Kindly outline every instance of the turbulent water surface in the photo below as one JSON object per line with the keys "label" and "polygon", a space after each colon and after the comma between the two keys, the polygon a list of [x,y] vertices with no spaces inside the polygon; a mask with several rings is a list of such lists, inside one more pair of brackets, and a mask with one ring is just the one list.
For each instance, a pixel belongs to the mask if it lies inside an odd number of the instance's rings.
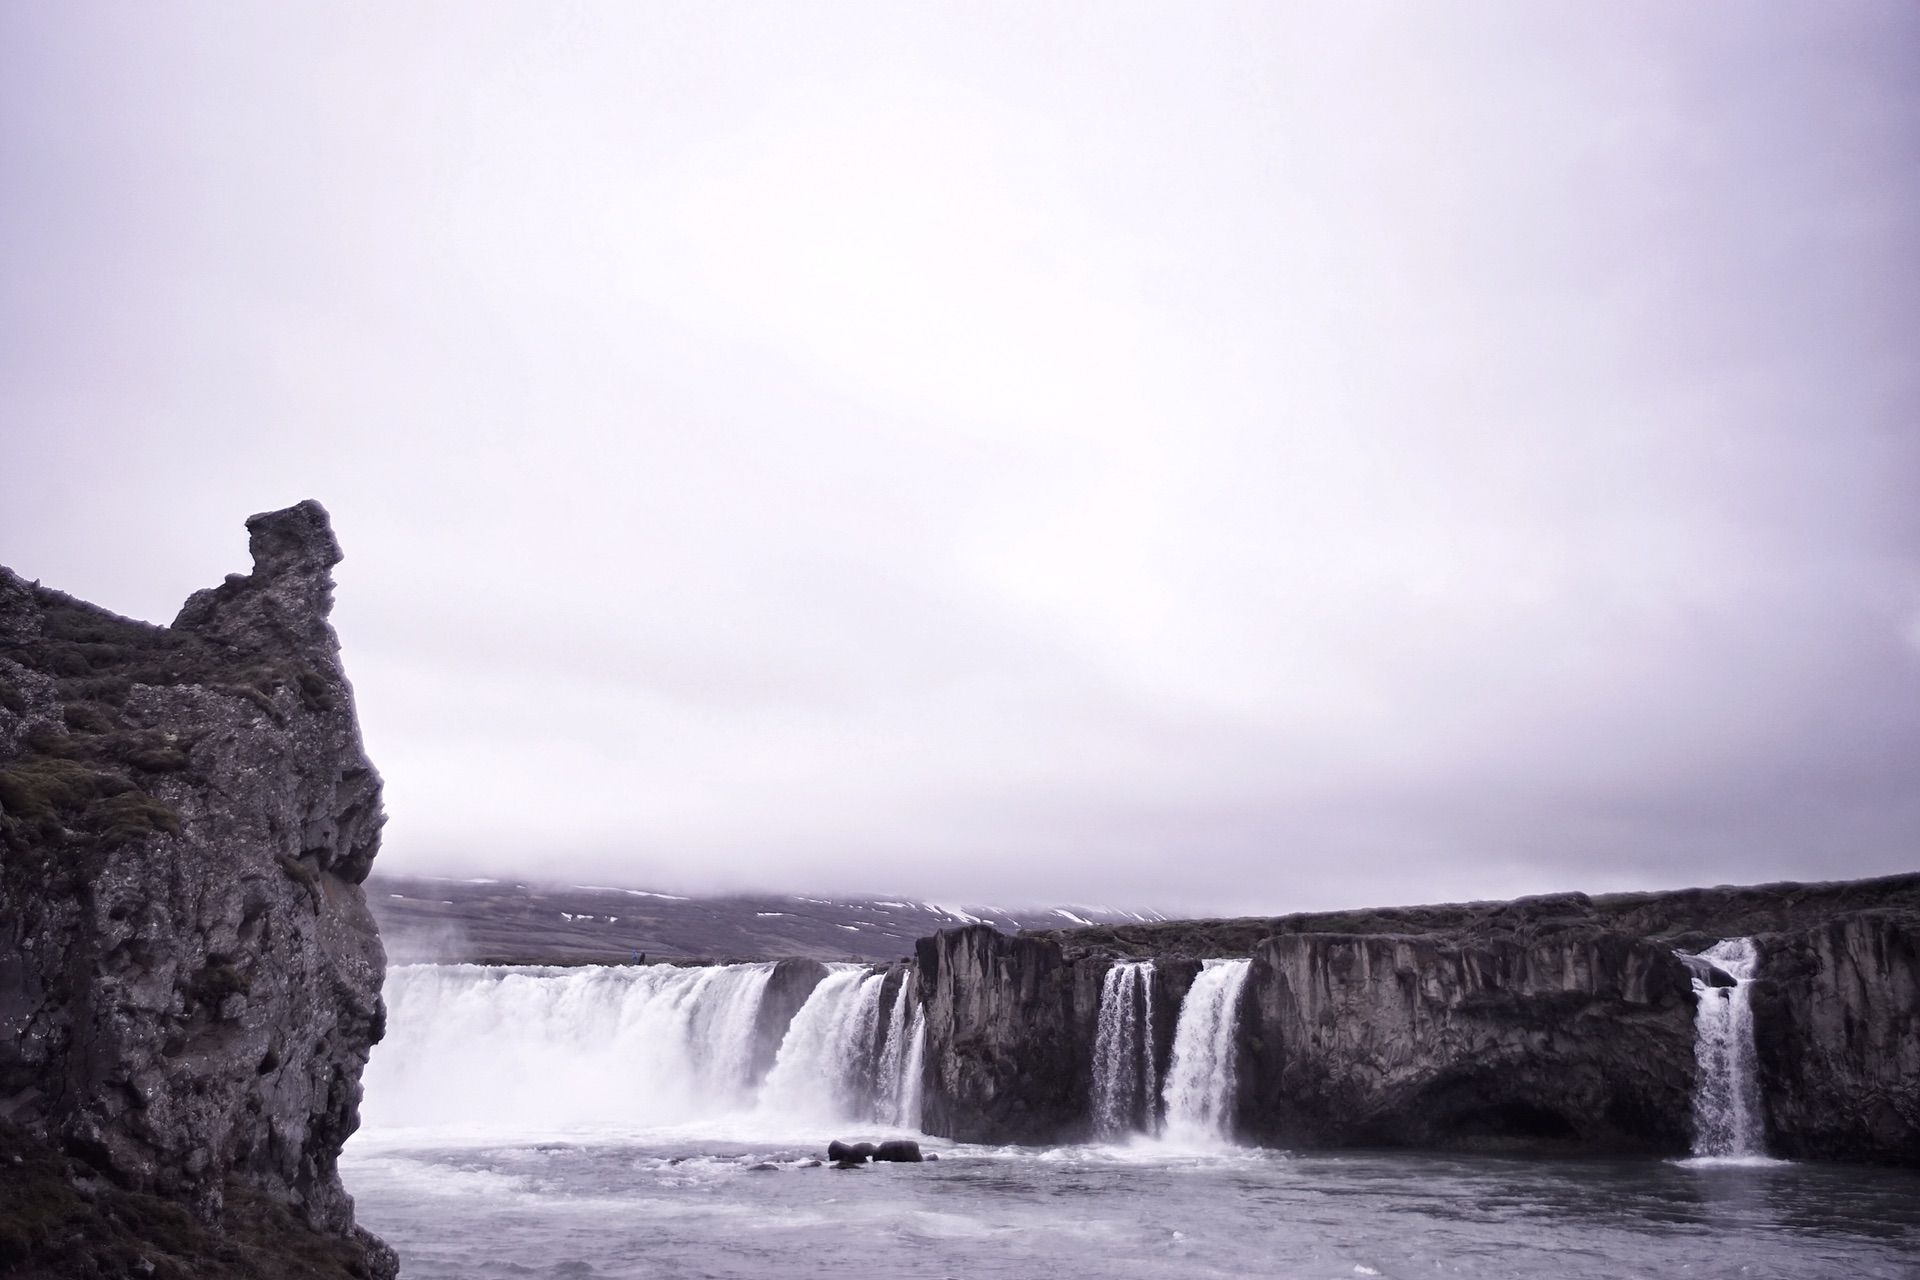
{"label": "turbulent water surface", "polygon": [[363,1223],[399,1248],[408,1280],[540,1277],[818,1277],[856,1273],[918,1277],[1570,1277],[1913,1277],[1920,1252],[1920,1181],[1911,1174],[1786,1164],[1700,1167],[1659,1162],[1577,1163],[1401,1155],[1178,1154],[1141,1147],[1028,1150],[941,1148],[941,1162],[849,1170],[797,1167],[818,1145],[660,1136],[458,1144],[374,1133],[355,1140],[343,1165]]}
{"label": "turbulent water surface", "polygon": [[[876,969],[833,966],[783,1029],[757,1019],[771,966],[543,971],[414,966],[389,973],[390,1031],[367,1071],[366,1125],[341,1160],[362,1223],[399,1248],[405,1280],[490,1280],[495,1277],[821,1277],[853,1273],[915,1277],[1510,1277],[1914,1277],[1920,1270],[1920,1174],[1723,1156],[1687,1161],[1554,1161],[1384,1153],[1306,1154],[1236,1149],[1222,1134],[1234,1083],[1226,1057],[1244,963],[1208,967],[1182,1007],[1164,1093],[1166,1141],[1144,1134],[1103,1145],[1046,1149],[982,1148],[927,1141],[938,1162],[840,1169],[814,1164],[829,1141],[912,1133],[923,1039],[921,1011]],[[1139,1011],[1108,1029],[1113,1072],[1151,1073]],[[1137,1004],[1145,971],[1112,982],[1115,1017]]]}

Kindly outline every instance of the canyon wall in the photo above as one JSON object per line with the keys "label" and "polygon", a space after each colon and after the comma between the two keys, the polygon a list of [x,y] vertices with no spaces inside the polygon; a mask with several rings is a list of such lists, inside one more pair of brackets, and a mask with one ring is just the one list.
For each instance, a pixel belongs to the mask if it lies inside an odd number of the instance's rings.
{"label": "canyon wall", "polygon": [[1270,938],[1256,949],[1242,1021],[1249,1050],[1241,1093],[1241,1131],[1279,1145],[1357,1145],[1679,1154],[1688,1150],[1687,1112],[1693,1084],[1693,998],[1687,971],[1669,950],[1613,932],[1577,927],[1471,936],[1290,934]]}
{"label": "canyon wall", "polygon": [[[82,1223],[87,1205],[140,1196],[187,1206],[192,1216],[165,1242],[146,1241],[142,1274],[251,1274],[241,1262],[181,1254],[251,1230],[260,1249],[314,1259],[311,1273],[286,1260],[268,1274],[392,1275],[392,1252],[357,1228],[334,1162],[357,1121],[361,1070],[383,1027],[381,944],[360,888],[380,844],[381,783],[361,746],[352,697],[331,626],[332,566],[342,558],[323,509],[310,502],[248,520],[254,570],[191,596],[170,628],[130,621],[0,570],[0,1122],[20,1168],[85,1168],[98,1181],[93,1195],[48,1213]],[[47,1239],[45,1221],[0,1221],[0,1260],[83,1273],[104,1261],[60,1254],[118,1237],[103,1222],[81,1227],[68,1242]]]}
{"label": "canyon wall", "polygon": [[987,925],[942,931],[917,943],[915,960],[928,1037],[923,1100],[925,1131],[985,1142],[1060,1141],[1082,1136],[1086,1126],[1093,1016],[1097,1018],[1100,966],[1066,964],[1058,943],[1003,935]]}
{"label": "canyon wall", "polygon": [[1156,962],[1155,1069],[1163,1079],[1177,1005],[1203,957],[1249,957],[1233,1069],[1238,1081],[1234,1130],[1244,1139],[1290,1146],[1378,1145],[1555,1153],[1686,1154],[1691,1143],[1696,1005],[1688,965],[1679,957],[1724,937],[1756,936],[1762,957],[1751,994],[1768,1149],[1779,1156],[1920,1164],[1920,874],[1830,885],[1776,885],[1593,897],[1573,893],[1522,900],[1226,920],[1156,922],[1036,932],[1009,939],[985,929],[948,931],[920,943],[918,963],[929,1015],[926,1089],[929,1132],[976,1141],[1058,1141],[1087,1135],[1091,1053],[1103,975],[1117,959]]}
{"label": "canyon wall", "polygon": [[1858,1160],[1896,1159],[1920,1165],[1920,919],[1897,910],[1854,912],[1804,931],[1761,936],[1761,965],[1752,996],[1756,1045],[1769,1150],[1783,1157]]}

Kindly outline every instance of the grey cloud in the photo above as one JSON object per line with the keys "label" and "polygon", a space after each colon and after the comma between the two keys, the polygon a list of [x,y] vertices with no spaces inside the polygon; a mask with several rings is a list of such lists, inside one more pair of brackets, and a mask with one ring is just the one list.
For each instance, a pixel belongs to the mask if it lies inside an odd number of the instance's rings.
{"label": "grey cloud", "polygon": [[842,889],[1228,910],[1882,872],[1914,865],[1920,737],[1920,287],[1920,17],[1900,3],[1806,7],[1284,5],[1155,13],[870,6],[541,10],[489,4],[381,10],[17,9],[0,16],[1,562],[114,608],[155,619],[244,562],[243,516],[310,495],[328,503],[345,546],[336,616],[393,812],[386,864],[399,871],[496,870],[672,886]]}

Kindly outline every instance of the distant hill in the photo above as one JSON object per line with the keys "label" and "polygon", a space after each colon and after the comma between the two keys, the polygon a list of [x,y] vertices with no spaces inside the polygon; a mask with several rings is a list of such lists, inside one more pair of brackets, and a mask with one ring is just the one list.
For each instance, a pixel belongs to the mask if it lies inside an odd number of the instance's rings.
{"label": "distant hill", "polygon": [[1081,906],[1018,909],[943,905],[903,898],[878,899],[755,895],[687,896],[608,886],[561,886],[499,880],[412,877],[375,874],[364,885],[391,963],[448,962],[555,964],[625,963],[643,954],[649,960],[751,960],[795,957],[825,960],[890,961],[908,957],[916,940],[943,928],[984,922],[1005,931],[1148,923],[1165,919],[1160,915]]}

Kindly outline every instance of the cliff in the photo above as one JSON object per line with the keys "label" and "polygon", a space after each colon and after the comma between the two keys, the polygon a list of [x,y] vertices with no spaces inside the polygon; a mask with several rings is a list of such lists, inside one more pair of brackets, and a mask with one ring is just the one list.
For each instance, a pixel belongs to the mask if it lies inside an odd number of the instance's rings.
{"label": "cliff", "polygon": [[1464,1149],[1685,1154],[1690,1140],[1687,1119],[1694,1078],[1694,999],[1687,969],[1665,948],[1603,929],[1576,925],[1491,932],[1474,936],[1289,934],[1275,937],[1257,947],[1249,980],[1249,1061],[1239,1109],[1242,1132],[1283,1145],[1385,1145]]}
{"label": "cliff", "polygon": [[1097,1018],[1098,978],[1094,976],[1089,996],[1086,966],[1066,966],[1057,943],[1004,936],[987,925],[942,931],[917,943],[915,960],[928,1037],[923,1129],[932,1134],[959,1135],[982,1142],[1051,1141],[1077,1136],[1085,1128],[1091,1032],[1087,1009]]}
{"label": "cliff", "polygon": [[1761,958],[1751,997],[1768,1150],[1786,1156],[1920,1164],[1920,874],[1827,885],[1785,884],[1598,896],[1567,894],[1528,899],[1226,920],[1170,921],[1033,932],[1008,940],[986,929],[949,930],[919,944],[922,995],[928,1007],[927,1128],[935,1134],[984,1141],[1056,1141],[1085,1135],[1101,979],[1115,959],[1155,960],[1155,1073],[1164,1079],[1175,1012],[1201,957],[1249,957],[1251,964],[1237,1013],[1235,1130],[1244,1138],[1291,1146],[1389,1145],[1468,1150],[1685,1154],[1691,1143],[1696,1003],[1688,964],[1676,955],[1728,937],[1756,936]]}
{"label": "cliff", "polygon": [[1920,1165],[1920,916],[1893,909],[1853,912],[1801,932],[1761,935],[1761,962],[1752,997],[1756,1046],[1769,1150],[1784,1157],[1887,1161]]}
{"label": "cliff", "polygon": [[[1082,953],[1069,958],[1058,941],[1046,936],[1009,937],[986,925],[937,932],[917,944],[914,969],[927,1026],[923,1127],[927,1133],[985,1142],[1061,1142],[1088,1138],[1092,1061],[1103,979],[1112,962],[1105,954]],[[1179,1006],[1199,966],[1176,961],[1163,965],[1153,990],[1154,1063],[1162,1073],[1169,1058]]]}
{"label": "cliff", "polygon": [[[191,596],[170,628],[130,621],[0,570],[0,1113],[16,1180],[37,1169],[56,1183],[13,1188],[14,1214],[0,1222],[0,1262],[28,1274],[115,1274],[112,1248],[138,1249],[147,1275],[392,1275],[392,1251],[357,1228],[334,1162],[357,1121],[361,1068],[383,1028],[383,950],[360,888],[380,844],[381,782],[361,748],[354,707],[328,617],[339,550],[322,507],[309,502],[249,519],[253,572]],[[171,1223],[142,1234],[127,1222]]]}

